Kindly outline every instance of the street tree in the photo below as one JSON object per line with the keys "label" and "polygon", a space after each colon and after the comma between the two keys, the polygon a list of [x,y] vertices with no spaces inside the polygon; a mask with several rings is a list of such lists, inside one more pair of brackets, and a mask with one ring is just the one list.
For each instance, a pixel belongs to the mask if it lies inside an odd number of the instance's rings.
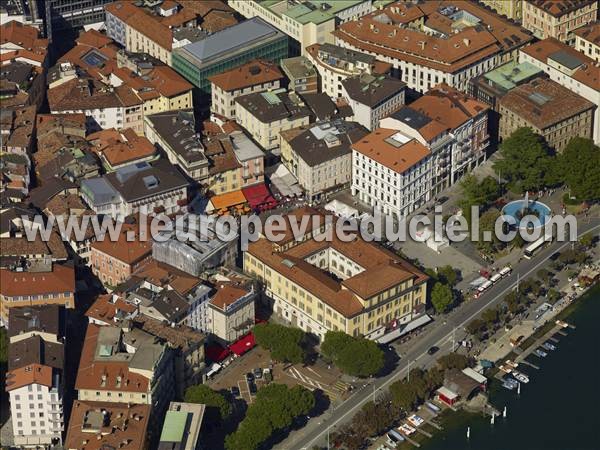
{"label": "street tree", "polygon": [[215,416],[220,416],[221,419],[225,419],[229,417],[232,411],[232,406],[222,394],[213,390],[206,385],[202,384],[198,385],[188,387],[184,394],[184,401],[190,403],[204,404],[209,412],[210,412]]}
{"label": "street tree", "polygon": [[288,428],[296,418],[307,414],[314,408],[315,402],[314,394],[303,386],[297,385],[291,388],[285,385],[273,383],[259,389],[254,402],[249,406],[245,416],[235,432],[227,436],[225,440],[225,449],[230,450],[255,450],[265,443],[275,431]]}
{"label": "street tree", "polygon": [[453,296],[452,289],[447,285],[440,282],[436,282],[433,287],[431,294],[431,301],[437,313],[442,313],[448,310],[448,309],[453,302]]}
{"label": "street tree", "polygon": [[437,272],[438,280],[443,283],[449,285],[450,287],[454,287],[458,281],[460,272],[456,269],[449,265],[438,267]]}
{"label": "street tree", "polygon": [[582,236],[579,240],[580,245],[587,249],[591,248],[593,245],[595,240],[595,236],[591,233],[587,233]]}
{"label": "street tree", "polygon": [[295,363],[299,363],[303,361],[305,357],[305,352],[302,346],[302,342],[304,338],[304,332],[300,329],[272,323],[261,323],[254,327],[253,332],[256,341],[258,345],[269,350],[272,358],[277,361]]}
{"label": "street tree", "polygon": [[321,352],[323,356],[332,362],[343,372],[352,376],[365,377],[375,375],[384,367],[384,353],[374,341],[361,337],[354,337],[340,331],[328,331],[321,346]]}
{"label": "street tree", "polygon": [[416,404],[418,398],[414,388],[412,384],[405,380],[401,380],[395,382],[390,385],[390,391],[394,403],[405,411],[408,412],[412,410]]}
{"label": "street tree", "polygon": [[444,370],[451,369],[455,368],[461,370],[469,366],[471,362],[467,356],[453,352],[442,356],[438,358],[437,363],[440,368]]}
{"label": "street tree", "polygon": [[482,320],[486,322],[488,326],[489,327],[490,327],[496,323],[498,319],[498,310],[495,308],[487,308],[482,314]]}
{"label": "street tree", "polygon": [[467,324],[466,329],[469,334],[473,335],[477,335],[485,326],[486,325],[484,321],[476,318]]}
{"label": "street tree", "polygon": [[593,201],[600,200],[600,147],[596,146],[591,139],[577,137],[573,137],[562,153],[558,158],[561,171],[565,182],[568,186],[572,195],[581,201]]}
{"label": "street tree", "polygon": [[510,189],[516,192],[521,193],[530,190],[539,190],[545,186],[547,174],[555,169],[552,163],[552,155],[542,137],[534,133],[531,128],[518,128],[500,144],[499,155],[499,160],[494,163],[494,170],[500,173],[504,179],[508,180]]}

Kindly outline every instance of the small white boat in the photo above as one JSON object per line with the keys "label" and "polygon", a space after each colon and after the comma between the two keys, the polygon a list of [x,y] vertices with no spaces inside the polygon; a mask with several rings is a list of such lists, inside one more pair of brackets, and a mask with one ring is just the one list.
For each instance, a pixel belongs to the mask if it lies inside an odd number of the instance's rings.
{"label": "small white boat", "polygon": [[556,350],[556,346],[548,342],[544,342],[546,343],[542,344],[542,347],[548,350],[552,350],[550,351]]}
{"label": "small white boat", "polygon": [[409,422],[416,427],[417,427],[424,423],[424,419],[417,415],[411,415],[408,419]]}
{"label": "small white boat", "polygon": [[404,433],[404,434],[409,435],[414,434],[412,433],[416,432],[416,429],[407,424],[402,424],[398,429]]}
{"label": "small white boat", "polygon": [[513,370],[512,376],[514,376],[519,382],[527,384],[529,381],[529,380],[528,376],[520,372],[514,371]]}
{"label": "small white boat", "polygon": [[441,410],[438,406],[430,402],[426,402],[425,405],[428,408],[432,411],[436,413],[440,412]]}
{"label": "small white boat", "polygon": [[546,357],[548,355],[547,352],[544,351],[538,348],[539,349],[535,349],[533,353],[537,356],[540,357]]}

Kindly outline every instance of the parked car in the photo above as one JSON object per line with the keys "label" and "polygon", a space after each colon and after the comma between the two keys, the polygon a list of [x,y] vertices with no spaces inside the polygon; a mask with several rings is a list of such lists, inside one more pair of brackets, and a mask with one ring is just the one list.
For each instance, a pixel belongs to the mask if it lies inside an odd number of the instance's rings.
{"label": "parked car", "polygon": [[250,394],[255,394],[257,393],[257,389],[256,384],[252,381],[248,383]]}
{"label": "parked car", "polygon": [[432,355],[436,353],[439,349],[439,347],[435,346],[433,346],[429,348],[427,352],[430,355]]}
{"label": "parked car", "polygon": [[232,386],[230,389],[231,394],[235,397],[239,397],[240,395],[240,391],[238,387],[236,386]]}
{"label": "parked car", "polygon": [[254,380],[254,376],[251,372],[247,372],[249,373],[246,373],[245,378],[246,376],[246,381],[249,383],[253,381]]}
{"label": "parked car", "polygon": [[269,383],[271,382],[273,378],[272,376],[272,372],[270,368],[267,368],[263,369],[263,374],[266,382]]}
{"label": "parked car", "polygon": [[255,379],[261,379],[263,374],[262,369],[260,368],[255,368],[253,371],[253,372]]}

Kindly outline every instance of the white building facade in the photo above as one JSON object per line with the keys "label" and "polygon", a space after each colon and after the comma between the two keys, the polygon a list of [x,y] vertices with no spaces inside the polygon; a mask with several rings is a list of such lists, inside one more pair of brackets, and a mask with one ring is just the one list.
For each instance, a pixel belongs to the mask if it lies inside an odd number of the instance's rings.
{"label": "white building facade", "polygon": [[[18,388],[9,390],[9,397],[11,409],[11,414],[15,445],[30,448],[46,448],[53,444],[59,444],[63,441],[61,437],[64,427],[61,381],[59,376],[56,372],[51,378],[51,383],[39,382],[34,382]],[[39,369],[52,372],[50,367],[33,364],[17,370],[33,372]]]}
{"label": "white building facade", "polygon": [[[432,174],[432,161],[429,150],[415,140],[394,130],[378,129],[353,146],[352,177],[352,195],[357,196],[360,200],[387,215],[392,215],[400,218],[405,217],[426,202],[431,198]],[[379,149],[369,152],[364,150],[364,140],[373,142],[369,147]],[[404,153],[412,155],[408,159],[404,159]],[[390,152],[397,152],[398,156],[390,156]],[[387,152],[388,156],[378,157]],[[380,155],[374,157],[373,152]]]}

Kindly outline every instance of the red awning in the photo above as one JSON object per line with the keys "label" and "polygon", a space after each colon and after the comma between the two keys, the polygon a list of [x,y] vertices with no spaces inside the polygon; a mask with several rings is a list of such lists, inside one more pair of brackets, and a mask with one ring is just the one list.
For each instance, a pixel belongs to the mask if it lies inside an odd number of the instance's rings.
{"label": "red awning", "polygon": [[239,356],[243,354],[251,349],[255,346],[255,339],[252,333],[249,333],[241,338],[237,341],[230,345],[229,348],[232,352]]}
{"label": "red awning", "polygon": [[242,191],[247,200],[249,205],[253,208],[272,208],[276,206],[277,202],[270,192],[265,184],[261,183],[256,185],[250,186],[242,189]]}
{"label": "red awning", "polygon": [[224,348],[219,345],[211,345],[206,347],[205,354],[207,358],[214,362],[219,362],[225,359],[232,352],[228,348]]}

